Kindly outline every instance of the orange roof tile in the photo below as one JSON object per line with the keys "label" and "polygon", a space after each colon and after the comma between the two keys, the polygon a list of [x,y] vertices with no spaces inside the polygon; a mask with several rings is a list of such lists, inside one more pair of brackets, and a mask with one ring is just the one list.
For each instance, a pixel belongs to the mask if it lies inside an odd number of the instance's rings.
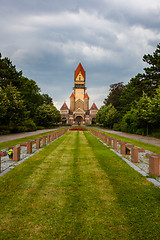
{"label": "orange roof tile", "polygon": [[75,98],[75,96],[73,92],[70,97],[71,98]]}
{"label": "orange roof tile", "polygon": [[64,103],[60,109],[61,110],[69,110],[67,105],[64,101]]}
{"label": "orange roof tile", "polygon": [[81,71],[82,74],[85,80],[85,71],[82,66],[80,62],[76,70],[75,71],[75,79],[80,71]]}
{"label": "orange roof tile", "polygon": [[84,98],[88,98],[89,100],[89,97],[87,93],[86,93],[84,97]]}
{"label": "orange roof tile", "polygon": [[94,102],[90,110],[98,110],[98,109],[95,103]]}

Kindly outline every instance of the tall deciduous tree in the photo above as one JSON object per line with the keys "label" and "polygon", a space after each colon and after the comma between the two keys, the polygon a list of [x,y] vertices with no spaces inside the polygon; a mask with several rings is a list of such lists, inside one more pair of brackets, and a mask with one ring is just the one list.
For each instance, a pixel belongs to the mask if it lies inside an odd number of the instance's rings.
{"label": "tall deciduous tree", "polygon": [[143,57],[143,61],[149,64],[149,67],[144,68],[146,77],[146,79],[150,80],[151,84],[151,86],[153,89],[153,91],[156,87],[157,88],[160,83],[160,42],[157,46],[156,50],[154,51],[152,55],[150,54],[144,55]]}
{"label": "tall deciduous tree", "polygon": [[108,96],[104,101],[104,104],[107,105],[111,104],[117,109],[119,109],[120,105],[120,102],[119,101],[122,91],[125,87],[123,83],[124,82],[121,82],[117,83],[110,85],[110,92]]}
{"label": "tall deciduous tree", "polygon": [[[16,88],[11,85],[7,85],[7,87],[3,88],[3,97],[1,103],[4,108],[5,106],[5,110],[6,110],[4,115],[0,115],[0,121],[2,125],[7,125],[16,126],[23,125],[23,121],[28,117],[28,113],[26,109],[26,107],[23,100],[22,99],[20,93]],[[6,105],[4,105],[4,98],[6,101]]]}
{"label": "tall deciduous tree", "polygon": [[4,58],[0,57],[0,87],[3,87],[1,88],[8,86],[6,85],[12,84],[12,86],[16,86],[18,88],[20,85],[20,81],[21,83],[20,79],[22,75],[22,71],[17,72],[15,65],[13,65],[11,60],[8,58]]}
{"label": "tall deciduous tree", "polygon": [[101,123],[99,124],[103,124],[104,127],[107,127],[112,128],[114,123],[117,122],[118,118],[118,112],[115,107],[111,104],[107,105],[109,106],[104,105],[101,107],[97,113],[96,118],[96,122]]}
{"label": "tall deciduous tree", "polygon": [[60,113],[56,108],[56,107],[51,104],[44,104],[40,106],[39,106],[36,111],[35,117],[35,121],[38,126],[43,126],[45,127],[52,126],[52,125],[61,121],[61,117]]}
{"label": "tall deciduous tree", "polygon": [[38,107],[43,104],[43,97],[40,93],[40,89],[37,85],[35,81],[31,79],[31,80],[25,77],[21,77],[21,84],[19,88],[20,91],[23,98],[24,102],[27,107],[27,110],[30,111],[30,117],[33,118],[35,114],[37,107]]}

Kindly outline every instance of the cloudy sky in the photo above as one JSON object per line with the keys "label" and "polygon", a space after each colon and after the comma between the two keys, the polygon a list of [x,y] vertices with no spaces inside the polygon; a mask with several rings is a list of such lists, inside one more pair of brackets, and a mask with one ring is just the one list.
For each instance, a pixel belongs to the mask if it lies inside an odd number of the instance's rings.
{"label": "cloudy sky", "polygon": [[31,79],[35,80],[43,93],[47,93],[52,97],[56,107],[59,109],[65,100],[69,104],[69,97],[72,92],[74,77],[74,72],[78,65],[80,60],[86,72],[86,83],[88,95],[90,96],[90,105],[94,102],[100,107],[108,93],[110,84],[121,82],[127,83],[133,77],[138,73],[143,73],[144,64],[142,60],[143,55],[150,53],[152,54],[160,40],[160,0],[44,0],[0,0],[0,50],[2,57],[6,57],[10,58],[17,69],[23,71],[23,75]]}

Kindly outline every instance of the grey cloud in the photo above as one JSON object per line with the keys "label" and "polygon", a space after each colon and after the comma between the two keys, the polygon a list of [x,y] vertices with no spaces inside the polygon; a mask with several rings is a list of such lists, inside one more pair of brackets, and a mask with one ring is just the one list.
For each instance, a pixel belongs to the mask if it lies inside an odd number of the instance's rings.
{"label": "grey cloud", "polygon": [[[99,91],[105,86],[107,90],[109,85],[113,83],[122,81],[126,83],[139,72],[143,72],[143,63],[141,59],[143,55],[154,50],[160,37],[159,29],[160,13],[160,8],[159,0],[155,0],[143,6],[143,1],[136,0],[129,3],[124,0],[116,1],[103,0],[99,1],[91,0],[53,0],[40,1],[35,0],[29,1],[23,0],[1,0],[0,19],[1,23],[0,30],[1,34],[0,43],[1,48],[0,52],[11,59],[18,69],[23,71],[25,76],[34,79],[41,88],[42,92],[46,92],[51,95],[59,107],[72,91],[74,73],[80,59],[87,73],[87,87],[92,89],[91,93],[93,97],[93,91],[97,86]],[[95,100],[99,97],[95,92]],[[98,101],[103,101],[100,97]]]}

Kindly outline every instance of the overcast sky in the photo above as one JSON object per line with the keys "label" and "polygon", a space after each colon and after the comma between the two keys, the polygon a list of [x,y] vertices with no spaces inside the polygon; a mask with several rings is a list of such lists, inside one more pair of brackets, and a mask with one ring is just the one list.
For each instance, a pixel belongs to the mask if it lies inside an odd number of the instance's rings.
{"label": "overcast sky", "polygon": [[9,57],[17,69],[23,71],[23,75],[36,81],[42,93],[48,93],[53,99],[55,106],[59,109],[65,100],[69,106],[69,96],[71,95],[74,82],[74,72],[78,65],[80,60],[86,72],[86,81],[87,91],[90,98],[90,106],[94,102],[100,107],[108,93],[110,84],[121,82],[127,83],[133,77],[138,73],[143,73],[144,64],[142,60],[143,55],[150,53],[152,54],[160,40],[160,0],[31,0],[0,0],[0,51],[3,57]]}

